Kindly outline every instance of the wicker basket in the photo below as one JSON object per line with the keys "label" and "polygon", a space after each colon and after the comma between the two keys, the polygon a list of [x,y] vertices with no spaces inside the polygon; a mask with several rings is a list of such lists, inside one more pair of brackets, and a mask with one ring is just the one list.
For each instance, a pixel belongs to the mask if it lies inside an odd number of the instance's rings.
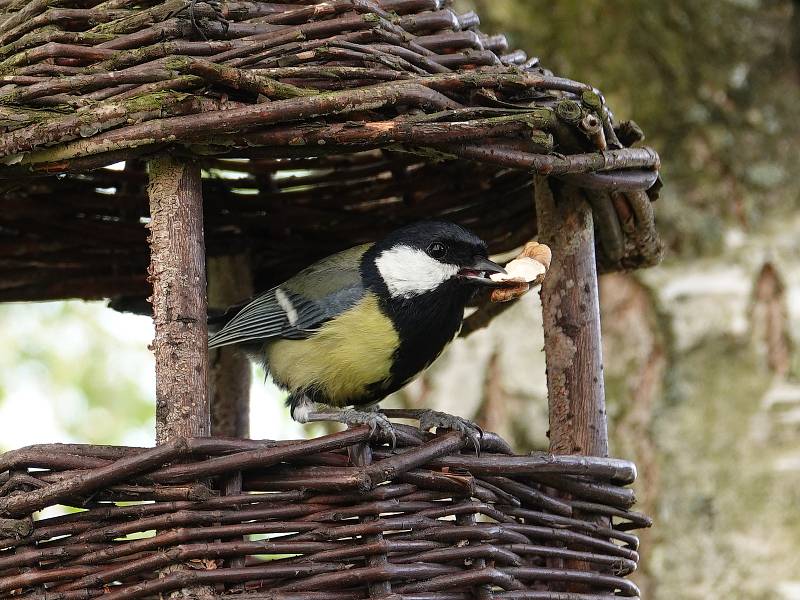
{"label": "wicker basket", "polygon": [[[471,597],[506,599],[599,599],[613,596],[638,597],[637,587],[623,577],[636,569],[638,539],[627,531],[651,525],[648,518],[628,510],[635,500],[627,485],[635,478],[635,466],[622,460],[538,454],[515,457],[495,434],[485,434],[480,456],[455,432],[432,435],[401,425],[398,448],[366,445],[370,432],[363,426],[312,440],[280,442],[209,438],[182,440],[151,449],[80,445],[34,446],[0,455],[0,515],[0,595],[53,600],[152,598],[190,585],[208,593],[288,600],[356,600],[396,594],[410,600],[458,600]],[[224,495],[225,485],[241,477],[241,493]],[[38,511],[60,505],[70,508],[57,516],[43,516]]]}

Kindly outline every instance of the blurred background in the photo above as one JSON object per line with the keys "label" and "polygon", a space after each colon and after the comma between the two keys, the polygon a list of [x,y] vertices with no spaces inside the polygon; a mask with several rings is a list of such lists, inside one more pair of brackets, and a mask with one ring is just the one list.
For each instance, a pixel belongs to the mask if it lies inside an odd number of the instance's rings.
{"label": "blurred background", "polygon": [[[639,509],[655,517],[656,527],[642,535],[643,564],[635,577],[646,598],[800,599],[800,362],[796,339],[800,320],[800,85],[800,2],[787,0],[648,1],[642,0],[475,0],[457,2],[457,9],[478,11],[484,32],[506,32],[513,47],[522,47],[557,73],[598,86],[618,116],[637,120],[662,156],[665,187],[656,205],[658,224],[667,249],[663,265],[645,271],[601,277],[605,367],[613,455],[637,461]],[[0,304],[0,451],[46,440],[151,445],[154,425],[154,366],[147,346],[153,336],[149,318],[116,313],[99,303]],[[456,343],[428,373],[390,401],[397,405],[432,406],[473,418],[512,441],[520,451],[547,447],[547,410],[539,298],[534,292],[496,320],[490,328]],[[257,438],[291,438],[314,433],[291,422],[278,392],[258,373],[254,379],[250,434]]]}

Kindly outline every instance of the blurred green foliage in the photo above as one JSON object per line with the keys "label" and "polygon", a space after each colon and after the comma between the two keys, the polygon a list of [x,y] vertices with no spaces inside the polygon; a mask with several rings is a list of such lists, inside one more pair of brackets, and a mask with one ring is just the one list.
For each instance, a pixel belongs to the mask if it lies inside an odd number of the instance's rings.
{"label": "blurred green foliage", "polygon": [[[63,441],[67,439],[91,443],[150,442],[154,424],[154,375],[152,357],[145,347],[152,334],[149,319],[102,310],[100,303],[61,302],[36,304],[0,304],[0,329],[3,333],[3,342],[0,346],[0,410],[10,410],[14,423],[0,423],[0,427],[13,427],[30,432],[29,439],[41,439],[48,433],[57,437],[46,441]],[[8,449],[15,430],[5,430],[5,439],[0,436],[0,449]],[[41,429],[42,437],[34,434],[37,428]],[[35,412],[40,406],[48,409]]]}

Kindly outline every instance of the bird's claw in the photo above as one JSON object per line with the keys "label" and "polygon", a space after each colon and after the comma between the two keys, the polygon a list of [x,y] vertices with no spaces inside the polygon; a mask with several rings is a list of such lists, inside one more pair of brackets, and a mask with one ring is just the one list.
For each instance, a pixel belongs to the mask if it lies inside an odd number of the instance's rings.
{"label": "bird's claw", "polygon": [[396,447],[396,434],[393,425],[387,417],[379,412],[372,412],[360,411],[353,409],[348,409],[341,412],[341,422],[350,425],[367,425],[370,429],[370,438],[374,438],[378,432],[389,438],[392,450]]}
{"label": "bird's claw", "polygon": [[480,442],[483,436],[483,430],[476,424],[466,419],[454,415],[432,410],[423,410],[418,417],[419,423],[419,428],[424,431],[428,431],[434,428],[444,428],[460,432],[469,439],[475,449],[476,455],[480,455]]}

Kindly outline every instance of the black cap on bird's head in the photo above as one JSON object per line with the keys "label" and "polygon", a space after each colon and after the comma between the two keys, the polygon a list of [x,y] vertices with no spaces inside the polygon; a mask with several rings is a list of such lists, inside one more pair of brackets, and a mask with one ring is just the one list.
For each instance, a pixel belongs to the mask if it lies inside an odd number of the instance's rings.
{"label": "black cap on bird's head", "polygon": [[446,282],[457,282],[470,286],[495,284],[489,277],[492,273],[504,273],[505,269],[488,259],[486,243],[469,230],[450,222],[438,221],[425,221],[406,226],[393,232],[375,244],[368,259],[373,261],[379,275],[392,297],[408,298],[430,292]]}

